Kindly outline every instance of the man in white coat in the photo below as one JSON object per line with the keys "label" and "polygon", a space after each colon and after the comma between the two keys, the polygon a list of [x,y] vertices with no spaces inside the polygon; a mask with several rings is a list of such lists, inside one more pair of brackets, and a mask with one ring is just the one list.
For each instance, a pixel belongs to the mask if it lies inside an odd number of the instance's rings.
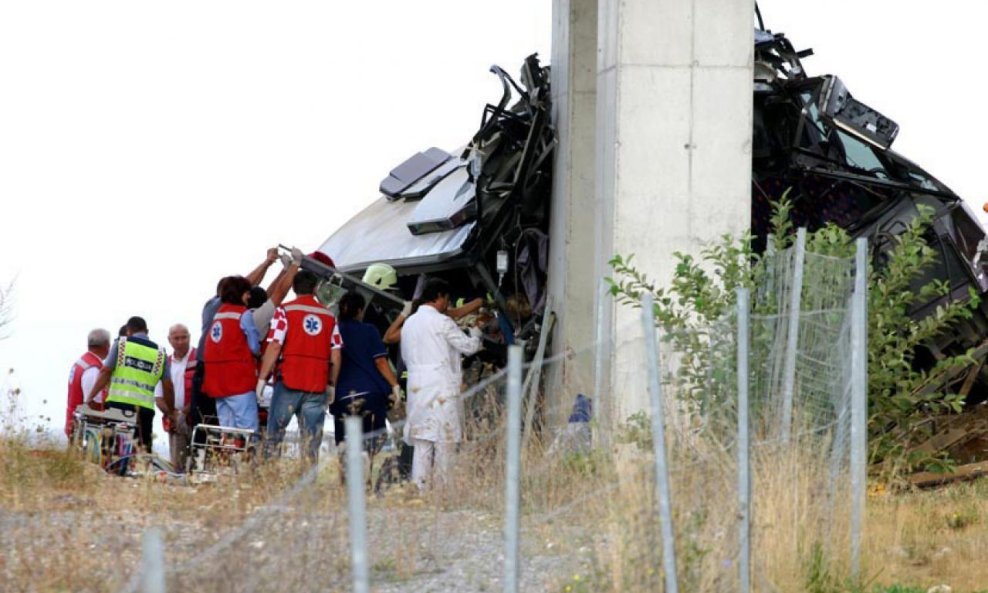
{"label": "man in white coat", "polygon": [[481,347],[481,331],[472,327],[468,337],[445,312],[449,304],[449,285],[441,279],[431,279],[425,286],[421,296],[422,303],[417,312],[409,317],[402,328],[401,353],[408,371],[407,394],[407,418],[403,434],[405,442],[413,446],[412,479],[421,490],[433,483],[443,483],[447,478],[455,448],[462,439],[463,427],[462,401],[460,395],[460,356],[476,353]]}

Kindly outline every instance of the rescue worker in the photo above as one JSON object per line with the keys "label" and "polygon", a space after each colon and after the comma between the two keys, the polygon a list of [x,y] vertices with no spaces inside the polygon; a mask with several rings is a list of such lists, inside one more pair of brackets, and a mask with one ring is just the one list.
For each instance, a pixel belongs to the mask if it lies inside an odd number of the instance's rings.
{"label": "rescue worker", "polygon": [[257,377],[256,356],[259,352],[251,350],[242,322],[252,285],[247,278],[240,276],[230,276],[221,281],[220,305],[213,318],[204,347],[203,360],[208,368],[204,378],[203,389],[204,393],[215,400],[220,426],[253,430],[258,430],[258,409],[254,388]]}
{"label": "rescue worker", "polygon": [[[216,312],[221,305],[220,296],[223,281],[228,277],[224,277],[217,285],[215,293],[203,306],[201,316],[201,334],[197,349],[197,367],[193,377],[191,395],[191,406],[189,420],[190,430],[199,424],[210,424],[215,423],[217,414],[215,400],[204,393],[203,386],[205,375],[204,353],[206,340]],[[278,247],[272,247],[267,250],[265,259],[245,277],[254,286],[260,284],[271,265],[278,261]],[[286,270],[281,271],[268,291],[274,293],[274,287],[282,281]],[[201,445],[205,443],[205,432],[198,432],[196,436],[196,444]]]}
{"label": "rescue worker", "polygon": [[414,446],[412,478],[421,490],[435,483],[442,484],[447,480],[455,450],[462,437],[462,407],[459,372],[461,355],[476,353],[481,347],[481,331],[473,326],[468,337],[446,313],[449,305],[449,285],[442,279],[431,279],[426,283],[421,296],[422,305],[408,319],[402,328],[401,351],[408,372],[407,395],[407,419],[403,434],[405,442]]}
{"label": "rescue worker", "polygon": [[257,393],[261,392],[267,379],[278,361],[275,385],[268,415],[265,455],[269,457],[276,453],[284,437],[285,430],[293,415],[297,416],[300,432],[304,436],[303,455],[314,462],[317,458],[322,437],[326,408],[340,371],[342,341],[334,315],[313,296],[320,279],[313,273],[304,269],[295,276],[292,287],[298,297],[276,309],[256,386]]}
{"label": "rescue worker", "polygon": [[[151,453],[153,434],[153,422],[156,406],[174,421],[174,391],[167,357],[164,350],[149,339],[146,321],[142,317],[134,316],[127,321],[127,336],[119,338],[112,346],[94,385],[85,398],[87,405],[108,385],[106,407],[136,412],[138,438],[146,452]],[[161,381],[163,398],[155,398],[155,387]]]}
{"label": "rescue worker", "polygon": [[[396,271],[392,266],[382,263],[374,263],[368,267],[362,278],[362,282],[371,286],[398,296],[398,277]],[[375,326],[382,337],[397,315],[393,314],[389,316],[387,311],[377,303],[373,296],[370,304],[364,308],[363,321]]]}
{"label": "rescue worker", "polygon": [[[89,332],[87,339],[87,350],[73,365],[70,371],[68,382],[68,392],[65,427],[65,433],[67,437],[72,438],[73,421],[74,410],[85,400],[85,394],[91,390],[103,365],[103,360],[109,352],[111,340],[110,332],[105,329],[99,328]],[[101,407],[106,394],[104,390],[97,395],[94,403]]]}
{"label": "rescue worker", "polygon": [[[407,372],[401,357],[399,342],[400,326],[411,313],[413,303],[404,300],[404,305],[400,312],[390,311],[381,305],[378,298],[372,297],[371,302],[363,309],[362,322],[372,324],[381,335],[389,359],[396,370],[400,388],[404,389],[407,384]],[[368,266],[362,278],[363,282],[400,298],[397,272],[392,266],[384,263],[375,263]],[[399,445],[398,470],[401,480],[410,479],[413,454],[412,446]],[[389,417],[393,425],[404,418],[404,407],[400,401],[394,401],[390,407]],[[398,332],[391,337],[388,332],[393,327]],[[344,350],[344,365],[347,354]],[[344,331],[344,341],[347,341]]]}
{"label": "rescue worker", "polygon": [[370,440],[366,447],[373,467],[373,457],[385,439],[387,409],[397,404],[400,397],[400,386],[388,359],[386,349],[376,328],[372,325],[363,321],[365,302],[363,296],[355,292],[349,292],[341,298],[339,305],[340,314],[338,327],[345,347],[342,351],[340,372],[336,386],[336,396],[329,409],[334,418],[336,445],[340,445],[345,440],[345,417],[351,415],[361,416],[363,425],[363,432]]}

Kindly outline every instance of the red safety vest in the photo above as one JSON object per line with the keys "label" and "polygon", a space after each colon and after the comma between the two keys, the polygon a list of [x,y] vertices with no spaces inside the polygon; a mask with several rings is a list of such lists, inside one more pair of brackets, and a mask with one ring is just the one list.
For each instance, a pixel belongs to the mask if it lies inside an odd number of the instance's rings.
{"label": "red safety vest", "polygon": [[[187,359],[186,368],[184,374],[184,391],[187,405],[190,400],[191,399],[192,381],[197,365],[197,355],[196,348],[192,347],[187,355]],[[169,357],[170,363],[174,361],[174,354]]]}
{"label": "red safety vest", "polygon": [[[103,365],[102,360],[95,354],[87,351],[73,365],[70,371],[68,383],[68,398],[66,414],[65,429],[66,436],[71,434],[73,419],[73,414],[76,408],[84,402],[85,395],[82,390],[82,386],[81,382],[83,373],[90,368],[101,369]],[[104,401],[106,396],[106,389],[96,396],[99,401]]]}
{"label": "red safety vest", "polygon": [[[190,405],[191,397],[192,381],[197,363],[196,352],[196,348],[192,347],[187,355],[186,361],[186,368],[183,377],[185,400],[186,405]],[[168,415],[162,415],[162,424],[163,430],[167,433],[171,433],[171,422]],[[175,359],[174,354],[169,356],[169,363],[173,365]]]}
{"label": "red safety vest", "polygon": [[246,306],[223,304],[216,313],[206,336],[203,361],[206,365],[203,390],[209,397],[220,398],[252,392],[255,388],[257,379],[257,370],[254,357],[249,348],[246,337],[240,325],[241,316],[246,310]]}
{"label": "red safety vest", "polygon": [[284,385],[290,389],[320,394],[326,390],[329,378],[329,364],[336,319],[328,309],[322,305],[311,295],[305,295],[282,306],[288,319],[285,340],[281,352],[280,376]]}

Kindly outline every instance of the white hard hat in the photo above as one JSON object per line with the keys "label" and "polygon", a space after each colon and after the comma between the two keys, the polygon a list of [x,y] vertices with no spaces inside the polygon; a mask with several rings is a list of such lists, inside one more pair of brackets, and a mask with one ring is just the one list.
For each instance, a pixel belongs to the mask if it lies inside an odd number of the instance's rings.
{"label": "white hard hat", "polygon": [[386,290],[395,286],[398,279],[396,271],[392,266],[382,263],[374,263],[368,267],[363,276],[362,281],[382,290]]}

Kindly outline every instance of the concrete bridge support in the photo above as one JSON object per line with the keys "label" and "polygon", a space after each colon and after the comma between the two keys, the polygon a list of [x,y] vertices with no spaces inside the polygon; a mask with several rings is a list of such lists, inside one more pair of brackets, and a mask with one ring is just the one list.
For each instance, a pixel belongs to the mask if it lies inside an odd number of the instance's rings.
{"label": "concrete bridge support", "polygon": [[[556,421],[564,420],[565,406],[577,392],[593,393],[593,340],[596,317],[597,279],[610,274],[608,260],[615,254],[635,254],[639,267],[661,282],[672,278],[674,251],[698,255],[703,246],[727,233],[738,235],[750,227],[751,123],[752,112],[753,0],[554,0],[552,78],[560,143],[556,155],[552,236],[552,286],[559,317],[553,350],[570,354],[554,373],[549,410],[559,410]],[[637,312],[608,302],[602,306],[606,353],[601,394],[594,394],[597,416],[611,425],[648,406]]]}

